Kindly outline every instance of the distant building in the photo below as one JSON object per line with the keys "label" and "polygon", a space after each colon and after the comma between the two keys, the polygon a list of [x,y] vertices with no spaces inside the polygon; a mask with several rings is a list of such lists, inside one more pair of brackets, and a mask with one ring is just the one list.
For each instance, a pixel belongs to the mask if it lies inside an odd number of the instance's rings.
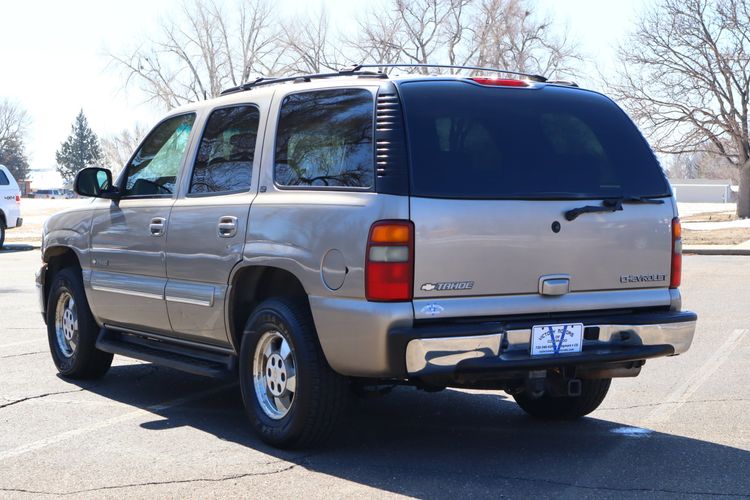
{"label": "distant building", "polygon": [[31,185],[32,181],[29,179],[25,179],[23,180],[18,182],[22,197],[29,197],[32,191],[31,189]]}
{"label": "distant building", "polygon": [[30,190],[25,193],[28,195],[38,190],[49,190],[62,189],[65,187],[65,183],[63,179],[57,171],[53,169],[31,169],[26,180],[29,184],[26,188]]}
{"label": "distant building", "polygon": [[732,185],[732,181],[728,179],[719,180],[715,179],[670,179],[673,191],[678,202],[705,203],[728,203],[736,201],[737,189]]}

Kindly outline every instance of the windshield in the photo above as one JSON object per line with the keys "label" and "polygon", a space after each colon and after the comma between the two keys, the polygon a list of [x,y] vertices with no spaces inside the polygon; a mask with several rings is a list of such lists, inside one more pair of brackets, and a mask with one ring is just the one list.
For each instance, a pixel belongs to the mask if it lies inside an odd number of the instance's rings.
{"label": "windshield", "polygon": [[411,195],[428,197],[496,199],[653,197],[668,196],[670,192],[664,175],[652,151],[633,123],[613,102],[595,93],[550,86],[538,89],[498,88],[461,81],[422,82],[402,82],[400,89],[405,111],[411,161]]}

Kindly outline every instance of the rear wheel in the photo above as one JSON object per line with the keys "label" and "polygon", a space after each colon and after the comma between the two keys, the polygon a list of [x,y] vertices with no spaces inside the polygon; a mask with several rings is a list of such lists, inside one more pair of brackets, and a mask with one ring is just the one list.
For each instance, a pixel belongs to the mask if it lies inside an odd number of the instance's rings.
{"label": "rear wheel", "polygon": [[105,374],[110,367],[113,355],[96,349],[95,345],[99,330],[87,302],[80,273],[73,269],[67,267],[53,277],[47,304],[47,318],[48,340],[53,360],[60,374],[70,378],[96,378]]}
{"label": "rear wheel", "polygon": [[0,219],[0,250],[4,249],[3,248],[5,237],[5,233],[6,229],[4,220]]}
{"label": "rear wheel", "polygon": [[551,420],[563,420],[580,418],[592,412],[601,404],[609,390],[611,378],[605,379],[581,380],[581,396],[553,397],[546,393],[539,397],[535,398],[525,393],[515,394],[514,399],[523,410],[534,417]]}
{"label": "rear wheel", "polygon": [[241,391],[246,411],[254,428],[266,443],[279,447],[307,447],[323,442],[331,435],[343,414],[348,396],[348,381],[330,368],[319,345],[310,312],[304,302],[287,299],[272,299],[261,303],[248,320],[242,341],[239,366]]}

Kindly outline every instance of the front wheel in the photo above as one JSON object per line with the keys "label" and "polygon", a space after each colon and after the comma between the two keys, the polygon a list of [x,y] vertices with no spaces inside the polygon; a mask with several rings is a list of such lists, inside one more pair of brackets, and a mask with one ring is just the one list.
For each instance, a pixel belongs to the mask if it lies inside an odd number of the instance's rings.
{"label": "front wheel", "polygon": [[305,303],[289,299],[271,299],[260,304],[248,320],[241,345],[239,366],[241,391],[245,408],[253,426],[263,441],[274,446],[290,448],[311,446],[323,442],[331,435],[343,414],[348,396],[348,381],[333,371],[328,364],[317,339],[311,315]]}
{"label": "front wheel", "polygon": [[112,354],[98,350],[95,345],[99,330],[87,303],[80,272],[70,268],[62,270],[53,277],[47,304],[47,318],[48,340],[53,360],[60,374],[66,377],[83,379],[100,377],[106,373],[110,367],[113,358]]}
{"label": "front wheel", "polygon": [[534,417],[550,420],[568,420],[582,417],[594,411],[601,404],[609,390],[611,378],[581,380],[581,396],[554,397],[546,393],[539,397],[534,398],[525,393],[514,395],[514,399],[524,411]]}

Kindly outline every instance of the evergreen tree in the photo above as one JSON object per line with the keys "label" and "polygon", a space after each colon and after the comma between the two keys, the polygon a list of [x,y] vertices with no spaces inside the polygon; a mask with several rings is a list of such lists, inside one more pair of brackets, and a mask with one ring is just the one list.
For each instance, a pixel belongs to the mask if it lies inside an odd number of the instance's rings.
{"label": "evergreen tree", "polygon": [[8,168],[12,175],[19,183],[28,177],[29,166],[28,159],[25,152],[25,148],[22,141],[15,138],[10,138],[0,145],[0,163]]}
{"label": "evergreen tree", "polygon": [[66,182],[72,181],[80,170],[88,166],[91,166],[102,159],[102,153],[98,138],[88,125],[88,122],[82,109],[71,128],[71,133],[67,140],[61,144],[61,148],[56,152],[57,170]]}

